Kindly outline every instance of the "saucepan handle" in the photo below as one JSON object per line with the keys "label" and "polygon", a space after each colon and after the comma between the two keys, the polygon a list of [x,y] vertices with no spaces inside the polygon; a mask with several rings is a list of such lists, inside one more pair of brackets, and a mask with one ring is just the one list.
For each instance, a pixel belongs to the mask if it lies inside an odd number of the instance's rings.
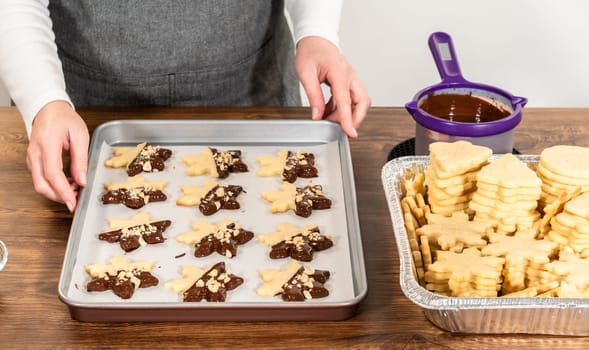
{"label": "saucepan handle", "polygon": [[441,32],[434,32],[429,36],[428,44],[443,82],[448,83],[467,82],[462,75],[455,52],[452,38],[447,33]]}

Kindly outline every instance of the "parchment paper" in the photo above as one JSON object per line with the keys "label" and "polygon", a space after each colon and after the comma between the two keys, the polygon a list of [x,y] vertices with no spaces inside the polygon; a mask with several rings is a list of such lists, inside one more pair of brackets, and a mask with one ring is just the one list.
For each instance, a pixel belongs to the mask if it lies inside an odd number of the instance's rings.
{"label": "parchment paper", "polygon": [[[124,169],[111,169],[104,166],[104,161],[112,156],[111,145],[104,143],[99,149],[98,167],[89,171],[95,171],[94,181],[88,184],[87,190],[91,191],[86,211],[78,213],[84,224],[67,293],[67,297],[73,301],[85,304],[100,303],[139,303],[152,302],[181,303],[181,295],[165,288],[165,282],[181,277],[180,273],[182,265],[194,265],[205,269],[222,260],[233,274],[244,278],[244,284],[233,291],[229,291],[226,303],[286,303],[279,297],[260,297],[255,290],[262,285],[257,270],[270,268],[281,269],[290,259],[269,259],[270,247],[258,241],[257,236],[275,231],[279,223],[287,222],[297,226],[317,224],[322,234],[331,234],[335,245],[327,250],[314,253],[313,261],[301,264],[317,269],[330,271],[332,277],[324,284],[330,292],[329,297],[305,301],[308,303],[329,303],[346,302],[354,297],[353,277],[347,227],[339,149],[337,142],[300,147],[291,145],[266,146],[214,145],[174,145],[158,144],[173,151],[173,155],[166,163],[166,169],[158,173],[140,173],[147,180],[167,180],[168,184],[164,191],[168,197],[166,202],[149,203],[141,209],[134,210],[121,205],[103,205],[100,198],[104,191],[103,182],[126,181],[127,175]],[[314,210],[310,217],[304,218],[295,215],[293,211],[277,214],[270,213],[271,204],[260,197],[262,192],[279,190],[281,183],[280,176],[263,177],[257,176],[260,166],[256,161],[257,156],[275,155],[281,149],[314,152],[320,176],[310,180],[323,186],[324,194],[332,200],[332,208],[325,210]],[[201,214],[197,207],[176,206],[175,202],[182,194],[180,187],[189,184],[202,185],[211,175],[187,176],[188,167],[182,161],[183,156],[201,153],[206,146],[214,147],[222,151],[238,149],[242,151],[242,160],[249,166],[249,173],[231,173],[227,179],[216,179],[221,184],[241,185],[245,191],[237,198],[241,206],[240,210],[222,210],[208,217]],[[130,261],[148,259],[155,262],[152,272],[160,281],[158,286],[138,289],[130,300],[122,300],[111,291],[101,292],[86,292],[86,285],[90,279],[85,270],[86,265],[99,263],[106,264],[114,255],[125,255]],[[206,220],[215,223],[225,219],[233,219],[243,228],[255,232],[254,238],[244,245],[238,246],[237,255],[231,259],[215,253],[207,257],[197,258],[193,255],[195,247],[176,242],[176,236],[191,230],[194,220]],[[173,223],[164,233],[166,243],[144,246],[126,254],[117,243],[112,244],[98,239],[98,234],[109,230],[107,218],[129,218],[141,211],[147,212],[153,220],[168,219]],[[295,182],[299,187],[307,184],[310,179],[299,179]]]}

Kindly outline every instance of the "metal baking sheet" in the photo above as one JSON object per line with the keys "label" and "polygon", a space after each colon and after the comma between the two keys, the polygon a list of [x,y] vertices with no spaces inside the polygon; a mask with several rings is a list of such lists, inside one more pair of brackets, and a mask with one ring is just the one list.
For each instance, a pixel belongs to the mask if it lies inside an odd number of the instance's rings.
{"label": "metal baking sheet", "polygon": [[[388,204],[398,251],[400,258],[400,283],[402,291],[409,300],[421,307],[425,315],[433,324],[447,331],[461,333],[520,333],[589,336],[589,299],[562,298],[462,298],[441,296],[428,291],[419,284],[413,271],[413,260],[403,221],[402,210],[400,204],[401,194],[401,184],[404,170],[416,166],[422,169],[430,162],[428,156],[411,156],[394,159],[386,163],[382,168],[381,177]],[[538,155],[517,155],[523,162],[535,164],[540,160]]]}
{"label": "metal baking sheet", "polygon": [[[59,297],[69,308],[73,318],[84,321],[126,322],[131,321],[284,320],[343,320],[354,315],[358,304],[367,293],[367,286],[350,152],[347,139],[338,125],[330,122],[299,121],[216,121],[210,120],[188,121],[173,120],[161,121],[123,121],[104,123],[93,134],[89,157],[88,186],[82,191],[72,225],[59,284]],[[214,253],[207,257],[197,258],[193,255],[194,247],[177,242],[174,237],[191,230],[194,220],[205,220],[214,223],[230,218],[257,235],[275,231],[279,223],[286,222],[298,226],[317,224],[322,232],[331,234],[335,245],[329,249],[315,253],[312,261],[302,265],[332,272],[325,286],[330,292],[329,297],[301,302],[285,302],[278,296],[272,298],[257,296],[256,289],[263,283],[257,274],[259,269],[281,269],[290,259],[269,259],[269,248],[255,238],[244,245],[238,246],[236,257],[228,258]],[[274,215],[270,211],[271,204],[261,199],[261,191],[277,191],[282,183],[279,177],[259,177],[256,156],[274,155],[281,149],[314,152],[320,177],[309,179],[297,179],[297,185],[304,185],[310,180],[323,186],[324,193],[333,201],[330,210],[315,210],[309,218],[298,217],[291,211]],[[104,182],[126,181],[126,170],[106,168],[103,161],[112,156],[112,146],[132,146],[145,141],[173,150],[173,155],[166,163],[166,169],[158,173],[141,173],[146,180],[166,180],[168,184],[164,191],[169,198],[164,202],[150,203],[135,211],[122,205],[103,205],[100,200]],[[241,206],[240,210],[222,210],[208,217],[201,214],[196,207],[182,207],[175,204],[183,185],[204,183],[210,176],[187,176],[188,167],[182,163],[182,156],[201,153],[205,147],[215,147],[221,150],[238,149],[242,151],[242,160],[249,166],[249,173],[231,173],[227,179],[217,179],[218,183],[244,186],[244,192],[237,198]],[[124,300],[109,292],[86,292],[86,285],[89,279],[84,267],[89,264],[106,263],[114,255],[124,255],[130,260],[150,259],[155,263],[152,272],[160,281],[156,287],[137,289],[131,299]],[[165,282],[180,277],[181,266],[190,265],[206,268],[222,260],[232,272],[245,280],[243,285],[229,292],[226,302],[181,302],[181,295],[165,288]],[[118,245],[98,240],[99,233],[108,231],[107,218],[128,218],[142,211],[147,212],[152,219],[169,219],[173,223],[164,233],[167,239],[164,243],[142,247],[126,254]]]}

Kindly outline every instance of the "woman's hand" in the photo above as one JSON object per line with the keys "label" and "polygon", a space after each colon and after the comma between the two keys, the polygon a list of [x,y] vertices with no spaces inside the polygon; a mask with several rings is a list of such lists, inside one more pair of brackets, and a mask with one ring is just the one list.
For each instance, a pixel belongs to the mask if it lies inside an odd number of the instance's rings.
{"label": "woman's hand", "polygon": [[[329,41],[320,37],[310,36],[301,39],[297,44],[295,64],[297,73],[307,95],[312,111],[312,116],[314,120],[324,119],[339,122],[344,132],[350,137],[357,137],[357,130],[365,117],[371,101],[363,85],[358,78],[354,70],[347,61],[339,49]],[[330,86],[332,95],[330,99],[326,105],[321,86],[322,82]]]}
{"label": "woman's hand", "polygon": [[[27,165],[32,175],[35,190],[46,197],[57,202],[65,203],[70,212],[74,212],[77,202],[77,194],[79,187],[86,185],[86,179],[89,139],[89,134],[86,124],[68,103],[64,101],[53,101],[44,106],[37,114],[34,120],[27,153]],[[62,151],[70,152],[70,172],[73,178],[69,178],[63,173]]]}

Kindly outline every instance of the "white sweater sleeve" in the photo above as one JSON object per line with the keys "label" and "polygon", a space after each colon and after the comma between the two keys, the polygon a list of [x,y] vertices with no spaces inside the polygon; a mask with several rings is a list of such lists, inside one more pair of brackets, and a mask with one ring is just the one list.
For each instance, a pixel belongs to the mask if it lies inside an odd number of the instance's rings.
{"label": "white sweater sleeve", "polygon": [[65,89],[65,83],[61,63],[58,56],[48,8],[48,0],[0,0],[0,77],[6,86],[11,97],[19,109],[24,119],[28,135],[30,135],[33,119],[41,108],[51,101],[62,100],[72,103]]}
{"label": "white sweater sleeve", "polygon": [[286,0],[286,10],[290,17],[295,43],[304,37],[309,36],[320,36],[330,41],[334,44],[339,47],[339,28],[342,6],[342,0]]}

